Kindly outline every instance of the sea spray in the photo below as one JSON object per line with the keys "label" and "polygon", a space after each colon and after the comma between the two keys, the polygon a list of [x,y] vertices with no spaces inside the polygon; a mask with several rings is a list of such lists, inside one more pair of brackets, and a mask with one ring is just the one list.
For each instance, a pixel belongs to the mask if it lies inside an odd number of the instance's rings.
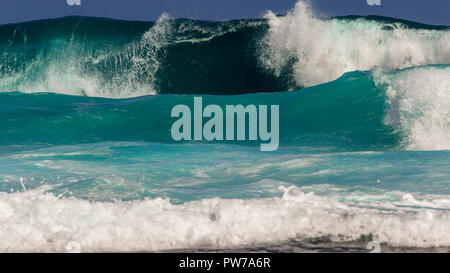
{"label": "sea spray", "polygon": [[[225,109],[225,113],[219,105],[208,105],[203,109],[202,97],[194,97],[194,109],[192,113],[190,108],[186,105],[180,104],[173,107],[171,111],[171,117],[179,118],[173,124],[171,128],[171,136],[176,141],[184,140],[187,141],[193,140],[200,141],[204,139],[208,141],[216,140],[217,141],[243,141],[247,140],[254,141],[258,139],[268,143],[261,143],[260,148],[261,151],[274,151],[278,149],[279,143],[279,105],[270,105],[270,116],[268,114],[268,105],[259,105],[258,108],[252,104],[246,106],[240,105],[226,105]],[[203,118],[210,118],[204,125]],[[270,117],[270,129],[267,122]],[[248,115],[248,122],[246,121]]]}

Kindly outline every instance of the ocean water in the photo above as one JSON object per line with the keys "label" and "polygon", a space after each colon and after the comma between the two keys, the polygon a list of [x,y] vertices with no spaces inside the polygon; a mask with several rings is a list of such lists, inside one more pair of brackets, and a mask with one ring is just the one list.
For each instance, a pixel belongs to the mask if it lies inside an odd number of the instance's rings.
{"label": "ocean water", "polygon": [[[72,17],[0,26],[0,252],[121,251],[220,251],[235,250],[258,251],[364,251],[368,241],[378,241],[383,249],[397,251],[427,249],[449,250],[450,244],[450,28],[378,17],[348,17],[319,19],[304,2],[299,2],[286,16],[276,16],[270,12],[262,19],[210,22],[171,18],[165,14],[156,22],[130,22],[96,18]],[[193,105],[194,97],[202,95],[203,104],[280,105],[280,142],[278,151],[261,153],[258,142],[221,142],[193,141],[175,142],[169,133],[174,120],[169,113],[176,104]]]}

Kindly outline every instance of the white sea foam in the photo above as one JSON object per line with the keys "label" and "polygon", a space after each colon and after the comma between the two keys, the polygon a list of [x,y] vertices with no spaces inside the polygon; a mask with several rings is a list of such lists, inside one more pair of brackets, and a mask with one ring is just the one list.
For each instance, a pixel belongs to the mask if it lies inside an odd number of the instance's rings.
{"label": "white sea foam", "polygon": [[[248,22],[244,20],[240,22],[231,24],[207,25],[203,26],[189,20],[173,20],[164,12],[151,28],[146,31],[140,38],[125,44],[117,44],[113,41],[86,41],[82,38],[49,38],[48,42],[42,43],[36,55],[31,58],[27,54],[37,46],[32,44],[24,50],[6,47],[3,54],[0,54],[0,92],[20,91],[25,93],[48,92],[62,94],[112,98],[125,98],[153,94],[157,94],[157,73],[161,66],[166,50],[169,45],[180,43],[193,43],[206,42],[224,34],[236,31],[245,26],[255,26],[264,22]],[[101,47],[91,47],[93,43],[103,42]]]}
{"label": "white sea foam", "polygon": [[[296,187],[284,188],[283,197],[244,200],[238,199],[209,199],[190,202],[179,205],[172,204],[166,199],[157,199],[129,202],[90,202],[73,198],[59,198],[42,190],[35,190],[19,193],[0,193],[0,252],[31,251],[64,252],[75,247],[81,251],[149,251],[204,247],[233,247],[257,243],[276,242],[294,238],[299,239],[328,236],[335,241],[350,241],[359,239],[361,235],[371,234],[378,241],[397,246],[430,247],[435,246],[450,246],[450,213],[447,209],[450,203],[443,196],[437,199],[417,200],[410,194],[399,194],[398,201],[386,204],[378,201],[379,209],[370,209],[348,203],[339,202],[332,198],[319,197],[312,193],[305,193]],[[439,208],[439,210],[427,208],[412,208],[410,205],[419,206],[426,202],[426,207]]]}
{"label": "white sea foam", "polygon": [[[163,14],[153,26],[142,35],[141,39],[122,46],[106,49],[102,52],[93,53],[91,48],[87,48],[81,41],[54,40],[47,45],[50,52],[46,54],[46,50],[42,50],[46,55],[39,54],[24,66],[13,67],[17,64],[8,59],[21,57],[13,54],[7,54],[1,57],[6,58],[4,72],[0,81],[0,91],[18,91],[26,93],[51,92],[62,94],[87,96],[94,97],[123,98],[147,95],[157,93],[154,85],[155,74],[159,67],[160,63],[158,56],[158,52],[167,45],[170,34],[174,30],[167,14]],[[109,72],[115,73],[111,76],[104,74],[105,66]],[[8,62],[12,67],[7,67]],[[64,48],[60,44],[65,44]]]}
{"label": "white sea foam", "polygon": [[428,66],[409,69],[394,73],[385,73],[378,71],[373,71],[373,76],[377,85],[386,85],[386,91],[389,107],[385,120],[386,123],[394,126],[404,134],[406,143],[409,149],[416,150],[446,150],[450,149],[450,66],[438,67],[432,67]]}
{"label": "white sea foam", "polygon": [[385,69],[396,69],[429,64],[450,64],[450,30],[439,30],[411,29],[400,23],[384,23],[380,21],[370,21],[364,18],[348,20],[331,19],[327,20],[316,18],[308,4],[301,1],[285,16],[277,16],[270,11],[266,16],[270,28],[267,35],[262,42],[261,49],[261,64],[279,76],[286,66],[293,66],[295,80],[298,85],[309,86],[331,81],[336,79],[346,72],[358,70],[370,70],[376,67],[381,67]]}

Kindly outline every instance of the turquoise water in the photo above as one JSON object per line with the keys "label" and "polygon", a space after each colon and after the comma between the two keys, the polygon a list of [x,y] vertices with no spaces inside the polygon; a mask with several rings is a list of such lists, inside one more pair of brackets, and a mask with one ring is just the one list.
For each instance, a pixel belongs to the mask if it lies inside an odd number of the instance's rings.
{"label": "turquoise water", "polygon": [[377,152],[346,152],[330,153],[283,147],[276,153],[261,153],[255,148],[216,144],[200,145],[196,144],[188,145],[162,144],[139,142],[100,142],[102,143],[63,146],[23,151],[12,154],[2,154],[1,163],[5,169],[2,173],[1,191],[22,191],[22,186],[18,181],[22,178],[26,189],[40,188],[43,183],[53,186],[52,192],[63,195],[103,201],[122,200],[132,200],[148,198],[166,197],[177,203],[214,197],[229,198],[262,198],[280,195],[279,186],[288,186],[307,187],[312,189],[332,186],[338,188],[322,194],[339,194],[341,199],[347,199],[346,194],[359,191],[368,193],[391,194],[396,191],[413,192],[424,194],[450,194],[449,180],[449,151],[399,151]]}
{"label": "turquoise water", "polygon": [[[283,18],[268,14],[264,19],[223,22],[201,22],[163,17],[157,22],[124,22],[106,19],[76,17],[0,26],[0,241],[0,251],[63,251],[73,241],[84,251],[151,251],[180,249],[241,247],[259,243],[276,244],[287,241],[326,237],[332,242],[355,242],[365,236],[389,245],[403,247],[450,247],[450,196],[450,53],[448,28],[428,26],[387,18],[369,17],[315,18],[305,6],[300,4]],[[175,119],[170,116],[172,107],[179,104],[193,106],[194,97],[202,96],[203,105],[280,105],[280,148],[273,152],[261,152],[259,141],[174,141],[169,131]]]}

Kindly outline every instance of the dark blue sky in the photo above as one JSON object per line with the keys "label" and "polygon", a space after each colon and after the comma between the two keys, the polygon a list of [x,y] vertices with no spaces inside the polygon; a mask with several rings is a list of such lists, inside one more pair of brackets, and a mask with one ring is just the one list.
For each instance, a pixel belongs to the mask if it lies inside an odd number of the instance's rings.
{"label": "dark blue sky", "polygon": [[[51,18],[72,15],[94,16],[133,20],[155,20],[161,13],[166,12],[173,17],[184,17],[196,19],[219,20],[226,20],[240,18],[250,18],[261,17],[268,9],[278,13],[285,13],[294,6],[297,0],[81,0],[81,6],[69,6],[65,0],[0,0],[0,24],[26,21],[45,18]],[[381,6],[369,6],[365,0],[310,0],[317,11],[324,16],[345,15],[380,15],[405,19],[431,24],[450,25],[450,0],[381,0]]]}

